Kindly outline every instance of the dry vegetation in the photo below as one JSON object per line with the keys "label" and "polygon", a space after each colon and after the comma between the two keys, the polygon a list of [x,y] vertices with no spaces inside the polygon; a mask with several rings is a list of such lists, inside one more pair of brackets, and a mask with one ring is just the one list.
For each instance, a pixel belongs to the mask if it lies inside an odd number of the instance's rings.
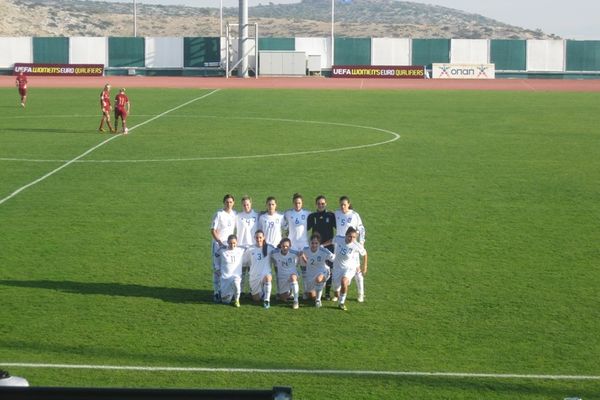
{"label": "dry vegetation", "polygon": [[[340,4],[336,9],[335,36],[358,37],[451,38],[538,39],[557,38],[538,30],[526,30],[477,15],[442,7],[392,0],[354,0],[350,5]],[[0,0],[0,36],[129,36],[133,34],[132,2],[110,3],[99,1],[65,0]],[[297,4],[261,5],[249,9],[249,21],[258,23],[261,37],[328,37],[331,32],[329,0],[304,0]],[[137,13],[137,36],[219,36],[219,10],[214,8],[180,7],[138,4]],[[224,13],[224,22],[237,23],[237,8],[225,8]]]}

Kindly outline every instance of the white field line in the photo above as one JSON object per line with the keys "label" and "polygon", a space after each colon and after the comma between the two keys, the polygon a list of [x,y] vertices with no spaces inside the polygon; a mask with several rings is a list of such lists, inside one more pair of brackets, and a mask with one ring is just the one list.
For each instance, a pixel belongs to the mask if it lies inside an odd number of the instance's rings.
{"label": "white field line", "polygon": [[[50,115],[37,115],[15,116],[0,116],[0,120],[4,120],[17,119],[15,120],[24,119],[28,120],[33,119],[54,119],[77,118],[97,118],[99,114],[68,114],[64,115],[56,114]],[[151,117],[155,115],[138,114],[134,114],[138,117]]]}
{"label": "white field line", "polygon": [[[111,137],[93,147],[76,157],[70,160],[39,178],[23,186],[4,198],[0,200],[0,205],[1,205],[12,198],[16,196],[23,191],[39,183],[75,162],[91,153],[109,142],[122,135],[122,134],[111,136]],[[204,99],[220,90],[219,88],[204,95],[191,100],[178,106],[168,110],[130,128],[129,131],[131,131],[157,119],[167,114],[190,104],[198,100]]]}
{"label": "white field line", "polygon": [[20,363],[0,362],[0,366],[5,367],[54,369],[80,369],[155,372],[191,372],[220,373],[225,372],[229,373],[300,374],[323,375],[351,375],[374,376],[386,376],[433,377],[468,378],[513,379],[548,380],[600,380],[600,376],[586,375],[557,375],[535,374],[513,374],[479,373],[441,372],[395,371],[351,370],[320,370],[298,369],[224,368],[192,367],[128,366],[102,365],[53,364],[39,363]]}
{"label": "white field line", "polygon": [[[117,160],[76,160],[76,162],[83,163],[144,163],[167,162],[200,161],[226,160],[239,159],[253,159],[302,155],[308,155],[351,150],[362,149],[384,145],[398,140],[400,136],[398,133],[385,129],[368,126],[323,121],[319,121],[254,117],[229,117],[229,119],[252,120],[274,121],[279,122],[300,123],[318,125],[326,125],[362,129],[380,132],[388,134],[393,138],[384,141],[368,144],[326,149],[301,151],[297,152],[277,153],[249,155],[228,156],[195,157],[181,158],[147,159]],[[0,158],[0,161],[12,161],[35,162],[43,163],[46,162],[64,162],[64,160],[23,159],[13,158]]]}

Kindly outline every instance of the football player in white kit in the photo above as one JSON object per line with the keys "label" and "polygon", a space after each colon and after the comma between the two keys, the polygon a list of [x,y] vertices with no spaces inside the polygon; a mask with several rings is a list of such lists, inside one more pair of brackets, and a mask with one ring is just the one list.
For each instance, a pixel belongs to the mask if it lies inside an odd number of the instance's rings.
{"label": "football player in white kit", "polygon": [[219,264],[218,253],[219,249],[226,246],[229,235],[234,234],[236,223],[236,213],[233,209],[234,203],[234,198],[231,194],[226,194],[223,199],[223,209],[216,212],[213,217],[210,231],[213,239],[212,242],[212,256],[213,280],[214,302],[220,302],[220,289],[219,285],[220,279],[216,272],[216,270]]}
{"label": "football player in white kit", "polygon": [[324,287],[330,276],[330,268],[326,263],[327,261],[332,262],[335,256],[327,249],[321,245],[321,237],[319,233],[314,233],[310,239],[310,245],[304,248],[301,254],[300,262],[306,265],[306,284],[305,288],[311,300],[315,300],[315,305],[318,309],[322,306],[321,299]]}
{"label": "football player in white kit", "polygon": [[334,239],[334,249],[333,274],[332,285],[339,300],[338,307],[343,310],[347,310],[345,303],[347,292],[352,280],[361,268],[361,255],[363,259],[362,274],[366,274],[368,266],[367,263],[367,253],[363,245],[356,241],[358,234],[354,227],[349,227],[346,232],[345,237],[336,236]]}
{"label": "football player in white kit", "polygon": [[[288,237],[291,241],[291,249],[300,252],[306,247],[308,247],[307,226],[308,218],[311,212],[303,208],[303,197],[300,193],[295,193],[292,198],[293,208],[286,210],[284,216],[288,229]],[[301,264],[301,271],[303,287],[303,299],[306,299],[306,267]]]}
{"label": "football player in white kit", "polygon": [[241,282],[242,266],[244,252],[243,248],[237,246],[237,238],[235,234],[230,234],[227,240],[227,247],[221,248],[218,252],[218,267],[216,271],[220,279],[220,298],[222,303],[227,304],[232,304],[236,307],[241,307],[239,302],[241,290],[240,286]]}
{"label": "football player in white kit", "polygon": [[0,370],[0,387],[29,387],[29,382],[24,378],[16,376],[11,376],[8,371]]}
{"label": "football player in white kit", "polygon": [[298,252],[292,249],[291,248],[291,242],[289,238],[283,238],[280,243],[279,248],[275,249],[271,255],[271,258],[277,270],[277,280],[278,296],[280,301],[285,301],[292,297],[293,297],[293,309],[299,309],[299,288],[297,271],[298,257]]}
{"label": "football player in white kit", "polygon": [[292,203],[294,207],[285,211],[284,215],[287,225],[289,234],[288,237],[291,242],[291,247],[293,250],[300,251],[308,246],[307,227],[307,220],[311,212],[303,208],[303,198],[301,194],[297,193],[293,195]]}
{"label": "football player in white kit", "polygon": [[267,309],[270,307],[270,300],[272,288],[271,259],[271,254],[275,248],[266,243],[264,233],[260,230],[255,231],[255,243],[245,250],[243,265],[249,265],[249,280],[251,293],[254,301],[258,302],[263,301],[263,307]]}
{"label": "football player in white kit", "polygon": [[275,247],[279,244],[282,238],[282,233],[287,227],[284,217],[284,215],[277,211],[277,202],[275,198],[271,196],[266,199],[266,211],[260,214],[258,228],[264,232],[266,242]]}
{"label": "football player in white kit", "polygon": [[[361,218],[357,212],[353,210],[350,200],[347,196],[342,196],[339,200],[340,208],[335,211],[336,225],[336,236],[344,238],[348,228],[353,227],[356,231],[358,235],[357,241],[364,246],[366,231]],[[364,285],[364,277],[360,269],[357,273],[356,277],[358,296],[358,301],[363,303],[365,294]]]}
{"label": "football player in white kit", "polygon": [[[247,195],[241,198],[242,207],[242,211],[237,213],[236,232],[238,239],[238,246],[248,248],[254,244],[254,238],[258,224],[258,213],[252,209],[252,199]],[[244,293],[248,284],[248,277],[249,267],[244,264],[242,271],[242,285],[241,283],[242,293]]]}

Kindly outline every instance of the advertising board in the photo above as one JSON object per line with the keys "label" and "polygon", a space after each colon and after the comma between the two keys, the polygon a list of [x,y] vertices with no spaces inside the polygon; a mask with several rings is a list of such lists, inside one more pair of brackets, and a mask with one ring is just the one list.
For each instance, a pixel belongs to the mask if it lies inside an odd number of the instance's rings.
{"label": "advertising board", "polygon": [[495,64],[448,64],[434,63],[432,66],[432,79],[495,79]]}
{"label": "advertising board", "polygon": [[13,70],[15,74],[22,72],[27,75],[33,76],[37,75],[42,76],[102,76],[104,72],[104,64],[48,64],[26,63],[15,63]]}
{"label": "advertising board", "polygon": [[350,78],[373,79],[424,79],[426,76],[424,66],[371,66],[349,65],[332,66],[332,78]]}

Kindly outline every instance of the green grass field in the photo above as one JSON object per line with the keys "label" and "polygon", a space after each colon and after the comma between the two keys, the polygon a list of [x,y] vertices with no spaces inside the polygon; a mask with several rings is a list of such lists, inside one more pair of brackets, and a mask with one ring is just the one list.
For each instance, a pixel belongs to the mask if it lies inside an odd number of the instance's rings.
{"label": "green grass field", "polygon": [[[600,131],[598,123],[599,93],[462,92],[313,90],[207,90],[129,89],[132,106],[129,136],[119,136],[65,166],[112,136],[97,134],[99,89],[31,89],[27,109],[19,108],[15,89],[0,89],[0,366],[38,386],[150,387],[175,388],[265,388],[290,384],[296,399],[526,399],[600,398]],[[302,192],[312,210],[316,194],[326,194],[333,209],[339,196],[348,194],[366,226],[370,269],[366,278],[367,302],[358,304],[352,286],[346,314],[329,303],[319,310],[306,304],[297,311],[279,304],[266,311],[245,301],[240,309],[212,304],[209,224],[225,193],[253,196],[255,209],[263,210],[265,197],[275,195],[282,210],[290,207],[293,192]],[[210,368],[217,371],[157,371],[45,368],[6,365],[10,363]],[[368,375],[376,371],[508,374],[514,377]],[[593,379],[534,379],[525,375],[578,375]],[[356,373],[287,373],[285,369],[360,371]],[[256,372],[225,372],[225,368],[261,369]]]}

